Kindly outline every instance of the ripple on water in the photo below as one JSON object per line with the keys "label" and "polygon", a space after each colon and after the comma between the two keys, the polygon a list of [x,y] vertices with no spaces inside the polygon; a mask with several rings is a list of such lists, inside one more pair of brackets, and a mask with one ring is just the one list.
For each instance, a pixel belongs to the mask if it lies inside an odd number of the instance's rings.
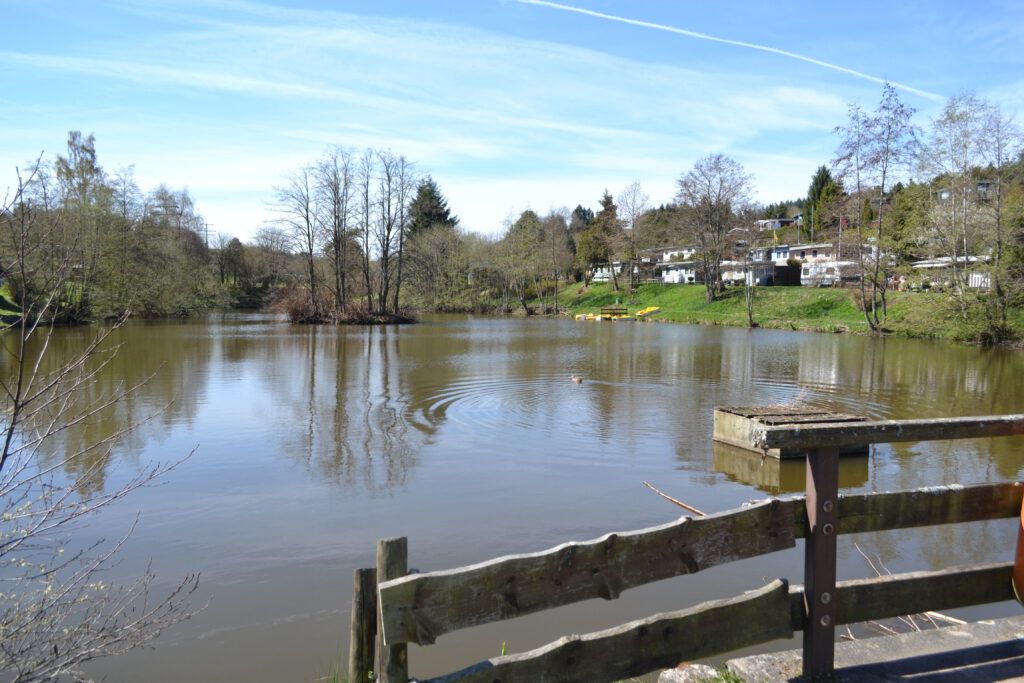
{"label": "ripple on water", "polygon": [[857,415],[874,420],[891,419],[893,398],[888,391],[866,391],[862,385],[839,381],[827,382],[823,381],[787,380],[771,377],[761,376],[751,378],[751,383],[757,387],[758,403],[804,406]]}
{"label": "ripple on water", "polygon": [[416,422],[422,421],[434,427],[447,423],[475,431],[485,432],[510,426],[527,428],[534,424],[539,414],[552,408],[560,408],[573,401],[587,385],[570,382],[570,375],[535,375],[515,377],[505,374],[460,378],[442,386],[422,387],[415,393],[420,397],[406,409],[410,420]]}
{"label": "ripple on water", "polygon": [[[685,407],[685,396],[699,395],[707,389],[704,381],[694,378],[672,379],[651,376],[639,381],[607,381],[584,374],[580,383],[572,382],[573,373],[545,373],[517,376],[492,374],[461,378],[439,386],[420,386],[412,393],[418,397],[405,411],[406,419],[423,431],[443,429],[450,435],[457,433],[479,450],[480,454],[515,451],[518,464],[582,462],[589,467],[622,467],[632,461],[670,458],[677,450],[675,442],[682,425],[676,422],[666,422],[664,407],[667,401]],[[693,420],[696,414],[684,408],[680,419]]]}

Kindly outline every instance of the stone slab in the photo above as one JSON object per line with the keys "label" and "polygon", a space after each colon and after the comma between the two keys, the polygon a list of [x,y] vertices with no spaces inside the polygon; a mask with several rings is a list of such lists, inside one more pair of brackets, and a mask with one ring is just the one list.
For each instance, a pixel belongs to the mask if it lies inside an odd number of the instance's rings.
{"label": "stone slab", "polygon": [[[881,636],[837,643],[835,651],[835,681],[843,683],[869,683],[895,681],[922,681],[948,683],[956,681],[1024,681],[1024,615],[890,636]],[[748,683],[806,680],[801,678],[802,650],[790,650],[782,652],[750,656],[727,661],[727,669]]]}

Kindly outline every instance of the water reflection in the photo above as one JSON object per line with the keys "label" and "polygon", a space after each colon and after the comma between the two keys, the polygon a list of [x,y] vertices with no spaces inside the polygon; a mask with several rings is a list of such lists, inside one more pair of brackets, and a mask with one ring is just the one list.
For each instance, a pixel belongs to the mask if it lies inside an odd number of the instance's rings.
{"label": "water reflection", "polygon": [[[171,648],[109,664],[110,680],[310,680],[329,669],[344,631],[351,569],[372,564],[375,539],[408,534],[416,567],[440,569],[665,522],[679,512],[643,487],[643,481],[710,513],[737,507],[750,498],[801,491],[804,477],[800,463],[778,462],[712,444],[714,406],[795,403],[879,419],[1019,412],[1024,400],[1024,354],[907,340],[661,324],[607,325],[567,321],[445,317],[402,328],[323,328],[295,326],[266,315],[227,315],[201,321],[130,324],[112,339],[124,345],[95,384],[75,397],[83,406],[126,385],[145,384],[84,428],[63,434],[63,452],[141,422],[112,453],[96,453],[107,487],[144,460],[176,459],[198,445],[197,454],[157,488],[133,495],[123,517],[147,512],[132,541],[141,567],[153,556],[162,572],[201,570],[216,599],[210,611],[183,627]],[[845,491],[881,491],[944,484],[1018,479],[1022,438],[877,446],[868,458],[843,458],[840,481]],[[611,626],[671,606],[680,608],[761,585],[765,576],[799,576],[797,551],[690,577],[666,590],[654,586],[636,606],[628,597],[600,608],[608,621],[583,625],[545,614],[542,622],[506,623],[498,639],[539,645],[568,632]],[[996,523],[866,535],[840,542],[840,572],[845,579],[871,574],[853,542],[894,572],[1004,559],[1003,529]],[[437,645],[418,674],[440,673],[475,655]],[[82,347],[89,330],[57,330],[54,358]],[[118,507],[100,521],[99,536],[117,534]],[[225,663],[223,652],[250,653]]]}
{"label": "water reflection", "polygon": [[[206,323],[137,323],[113,333],[104,370],[74,393],[77,409],[87,409],[130,387],[144,385],[76,429],[61,434],[61,452],[71,452],[129,429],[115,455],[129,461],[151,443],[161,444],[180,425],[195,425],[200,410],[221,414],[220,429],[238,432],[240,449],[256,440],[262,449],[298,460],[324,481],[379,492],[405,485],[424,448],[439,444],[514,443],[521,449],[568,461],[643,454],[667,446],[683,469],[707,472],[713,467],[751,485],[790,488],[783,484],[754,484],[737,472],[754,470],[711,449],[710,422],[714,405],[794,403],[881,419],[1008,412],[1020,405],[1024,388],[1016,379],[1024,369],[1019,352],[936,345],[912,341],[664,325],[609,326],[463,319],[408,328],[339,328],[295,327],[260,316],[214,317]],[[888,484],[910,487],[922,484],[921,468],[951,481],[1014,478],[1021,468],[1014,439],[952,444],[894,445],[879,448]],[[50,369],[88,342],[92,329],[58,330],[47,362]],[[76,466],[97,470],[99,490],[110,454],[100,448]],[[568,381],[574,374],[583,377],[582,385]],[[910,465],[925,456],[930,464]]]}
{"label": "water reflection", "polygon": [[[804,492],[806,483],[806,470],[804,460],[800,458],[781,459],[762,455],[754,452],[716,441],[713,445],[715,471],[725,474],[732,480],[751,486],[770,495]],[[868,482],[870,456],[844,456],[840,459],[839,486],[841,490],[862,487]]]}
{"label": "water reflection", "polygon": [[247,365],[241,372],[253,375],[261,386],[260,394],[269,399],[265,417],[274,427],[268,449],[301,462],[321,479],[345,487],[357,486],[368,491],[382,491],[404,484],[409,469],[414,466],[422,437],[405,418],[410,400],[409,377],[401,372],[398,361],[403,352],[403,339],[394,330],[371,328],[352,330],[308,327],[289,328],[277,336],[273,344],[261,344],[262,353],[243,361]]}
{"label": "water reflection", "polygon": [[85,363],[78,365],[76,361],[84,349],[106,332],[102,326],[53,330],[48,342],[42,329],[33,337],[27,351],[28,357],[36,359],[45,342],[46,353],[39,363],[40,385],[60,376],[52,401],[36,418],[61,426],[41,453],[44,464],[51,465],[63,461],[68,476],[83,479],[83,493],[94,494],[104,491],[113,458],[136,465],[136,456],[150,442],[161,442],[173,425],[192,422],[204,398],[203,375],[211,360],[210,341],[189,344],[184,355],[177,335],[162,334],[166,329],[181,331],[181,327],[150,323],[112,331]]}

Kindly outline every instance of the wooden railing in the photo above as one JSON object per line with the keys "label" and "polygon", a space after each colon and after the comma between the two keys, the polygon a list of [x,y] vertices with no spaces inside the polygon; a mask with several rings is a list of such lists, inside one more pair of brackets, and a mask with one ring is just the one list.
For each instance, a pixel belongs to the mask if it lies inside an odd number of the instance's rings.
{"label": "wooden railing", "polygon": [[825,424],[801,427],[765,427],[756,435],[760,448],[807,448],[807,496],[772,499],[735,510],[624,533],[612,533],[589,542],[567,543],[544,552],[508,556],[462,568],[407,576],[405,538],[379,541],[376,569],[355,571],[349,680],[408,681],[406,642],[428,645],[447,632],[541,611],[596,597],[612,600],[628,588],[795,546],[796,538],[805,538],[805,585],[790,587],[784,578],[731,599],[714,601],[581,636],[569,636],[529,652],[490,659],[432,681],[613,681],[804,632],[804,675],[827,676],[833,671],[834,630],[837,625],[1013,599],[1010,562],[836,582],[836,543],[837,535],[1013,517],[1020,514],[1024,484],[1010,483],[944,486],[897,492],[838,495],[839,447],[874,443],[1024,435],[1024,414],[994,417]]}

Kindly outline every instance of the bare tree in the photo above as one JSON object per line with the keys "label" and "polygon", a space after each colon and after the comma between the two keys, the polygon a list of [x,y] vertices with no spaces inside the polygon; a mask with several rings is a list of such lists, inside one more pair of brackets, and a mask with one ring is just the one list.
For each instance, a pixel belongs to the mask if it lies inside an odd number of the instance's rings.
{"label": "bare tree", "polygon": [[398,240],[396,280],[394,289],[392,311],[397,315],[400,309],[400,296],[405,255],[405,245],[410,223],[409,209],[417,184],[412,165],[404,156],[398,156],[396,181],[397,179]]}
{"label": "bare tree", "polygon": [[372,308],[372,298],[373,294],[372,277],[371,235],[374,217],[373,209],[374,205],[373,185],[375,169],[375,151],[366,148],[358,160],[356,180],[357,204],[356,210],[358,217],[357,226],[362,253],[361,267],[368,309]]}
{"label": "bare tree", "polygon": [[[966,321],[975,313],[981,313],[983,323],[978,335],[988,341],[996,341],[1008,334],[1006,307],[1008,303],[1007,280],[1003,272],[1006,243],[1006,193],[1009,167],[1020,151],[1021,139],[1013,120],[1003,115],[994,105],[967,92],[951,98],[938,118],[932,122],[930,135],[919,148],[921,170],[942,182],[932,201],[931,220],[933,246],[950,259],[954,296],[960,315]],[[988,257],[987,268],[995,297],[978,303],[970,292],[969,279],[974,257]],[[980,311],[971,311],[974,304],[981,304]]]}
{"label": "bare tree", "polygon": [[[877,210],[873,242],[870,279],[874,290],[871,303],[874,328],[881,328],[887,316],[887,293],[890,271],[887,266],[889,247],[886,227],[888,193],[900,173],[906,169],[911,159],[914,140],[914,128],[910,122],[915,110],[902,103],[894,87],[885,82],[880,103],[873,120],[874,133],[868,149],[868,164],[873,173]],[[875,303],[876,294],[881,308],[881,316]]]}
{"label": "bare tree", "polygon": [[275,209],[282,214],[281,222],[290,236],[297,252],[302,256],[306,264],[308,288],[308,313],[300,318],[307,322],[318,322],[321,316],[316,260],[316,255],[319,244],[319,227],[314,194],[314,169],[307,165],[285,175],[285,184],[275,188]]}
{"label": "bare tree", "polygon": [[[872,330],[881,330],[887,315],[887,293],[889,276],[886,215],[887,195],[895,181],[911,160],[914,141],[914,128],[910,122],[915,110],[901,103],[894,86],[886,82],[883,87],[880,103],[873,116],[866,115],[855,105],[850,106],[848,126],[836,129],[842,138],[835,163],[847,185],[855,188],[854,201],[860,203],[867,199],[873,217],[867,216],[868,212],[858,211],[859,219],[857,223],[861,269],[861,289],[865,319]],[[870,240],[864,238],[870,233]]]}
{"label": "bare tree", "polygon": [[283,282],[286,277],[287,263],[289,258],[288,251],[289,236],[280,227],[272,225],[266,225],[257,229],[254,241],[257,254],[256,277],[267,287],[273,287]]}
{"label": "bare tree", "polygon": [[1024,140],[1020,128],[1011,116],[1004,115],[998,105],[988,104],[986,108],[986,122],[983,128],[982,151],[991,171],[991,192],[986,188],[985,195],[991,227],[991,282],[994,295],[993,303],[995,309],[990,317],[989,327],[1007,335],[1009,331],[1007,312],[1010,301],[1020,293],[1023,283],[1018,279],[1011,278],[1006,271],[1006,258],[1008,245],[1007,226],[1014,219],[1020,224],[1020,214],[1008,216],[1007,192],[1010,186],[1009,168],[1013,160],[1021,156]]}
{"label": "bare tree", "polygon": [[220,283],[224,284],[227,280],[228,260],[228,251],[227,247],[231,240],[229,235],[222,233],[218,233],[214,236],[213,243],[213,260],[216,266],[218,276]]}
{"label": "bare tree", "polygon": [[355,172],[352,152],[340,147],[331,147],[316,165],[316,193],[334,280],[335,307],[339,313],[344,313],[346,307],[347,277],[349,265],[349,226],[354,210]]}
{"label": "bare tree", "polygon": [[691,170],[683,174],[677,181],[678,189],[676,197],[679,207],[684,233],[699,246],[708,301],[713,301],[722,290],[721,261],[728,253],[729,230],[733,225],[738,213],[750,203],[753,189],[753,175],[747,174],[741,163],[721,154],[715,154],[699,159]]}
{"label": "bare tree", "polygon": [[556,211],[551,211],[542,221],[541,228],[543,243],[543,258],[546,262],[547,269],[553,281],[553,309],[556,314],[559,308],[558,301],[558,289],[559,281],[573,265],[574,255],[570,247],[570,237],[568,225],[568,209],[563,209]]}
{"label": "bare tree", "polygon": [[955,287],[960,290],[966,289],[968,257],[985,248],[984,220],[977,201],[976,189],[979,178],[977,171],[986,160],[982,141],[988,117],[987,105],[972,94],[961,94],[950,98],[939,117],[933,121],[928,139],[920,147],[919,163],[923,172],[944,182],[933,210],[934,237],[943,256],[951,257]]}
{"label": "bare tree", "polygon": [[[863,223],[861,205],[864,200],[867,180],[867,149],[872,135],[870,118],[858,104],[849,104],[848,109],[848,121],[845,127],[839,126],[834,130],[840,137],[840,142],[833,165],[839,178],[850,192],[845,212],[855,224],[858,243],[854,250],[861,262],[860,292],[862,301],[867,301],[868,292],[865,275],[867,267],[864,261],[865,227]],[[875,329],[875,323],[870,312],[870,308],[865,304],[864,311],[865,320],[871,329]]]}
{"label": "bare tree", "polygon": [[648,195],[644,193],[639,182],[634,181],[621,192],[618,198],[619,215],[622,221],[628,245],[628,257],[630,272],[630,288],[635,289],[636,283],[634,277],[637,270],[637,229],[642,217],[650,208]]}
{"label": "bare tree", "polygon": [[135,389],[128,386],[102,396],[88,390],[116,352],[109,343],[109,334],[117,325],[100,330],[78,355],[55,360],[50,351],[54,320],[58,319],[72,264],[70,256],[57,262],[43,257],[53,247],[36,233],[38,216],[20,177],[16,191],[0,205],[1,266],[19,313],[7,319],[0,343],[6,370],[0,378],[0,400],[5,414],[0,439],[0,669],[18,683],[51,680],[67,675],[81,677],[81,665],[93,659],[122,653],[154,639],[164,628],[191,616],[186,600],[196,590],[198,576],[187,576],[169,595],[153,600],[149,587],[154,575],[148,570],[127,586],[110,586],[103,580],[125,542],[88,544],[73,535],[88,517],[173,468],[156,463],[113,492],[92,485],[114,446],[130,427],[81,446],[68,446],[61,438],[65,431],[83,426]]}
{"label": "bare tree", "polygon": [[744,208],[737,216],[741,225],[740,229],[736,233],[738,239],[736,245],[742,256],[744,280],[743,285],[748,327],[752,328],[757,327],[754,317],[754,302],[756,297],[757,273],[757,266],[760,262],[754,258],[758,246],[757,242],[760,232],[757,225],[757,211],[755,205],[751,204]]}

